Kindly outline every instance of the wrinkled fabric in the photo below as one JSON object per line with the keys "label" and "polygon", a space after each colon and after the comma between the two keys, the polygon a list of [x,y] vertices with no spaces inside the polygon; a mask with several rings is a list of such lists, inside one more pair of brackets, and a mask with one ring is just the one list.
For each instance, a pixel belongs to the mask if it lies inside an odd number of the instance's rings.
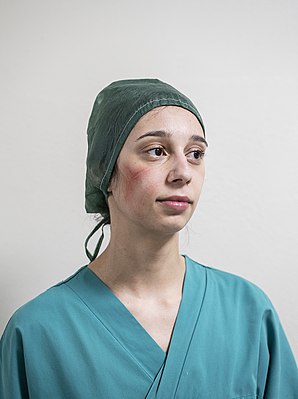
{"label": "wrinkled fabric", "polygon": [[202,119],[197,109],[190,99],[173,87],[168,84],[156,79],[137,79],[133,80],[124,80],[113,82],[99,93],[95,101],[89,121],[87,133],[88,141],[87,166],[85,186],[85,208],[88,213],[100,213],[104,218],[108,219],[109,213],[107,202],[107,191],[111,176],[117,159],[123,145],[130,132],[139,119],[145,114],[155,108],[169,105],[181,107],[191,112],[195,115],[205,131]]}
{"label": "wrinkled fabric", "polygon": [[18,310],[9,322],[0,343],[0,399],[96,399],[255,399],[298,399],[298,373],[295,361],[275,310],[267,297],[259,288],[239,277],[201,265],[186,257],[186,270],[182,298],[168,352],[164,352],[108,287],[87,267],[83,267],[73,276],[48,290]]}

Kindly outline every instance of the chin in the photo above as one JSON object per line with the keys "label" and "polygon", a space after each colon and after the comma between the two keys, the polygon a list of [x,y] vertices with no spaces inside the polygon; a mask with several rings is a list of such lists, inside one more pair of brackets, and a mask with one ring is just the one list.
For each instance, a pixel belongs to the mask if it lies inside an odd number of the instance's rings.
{"label": "chin", "polygon": [[155,233],[159,233],[163,235],[173,235],[179,233],[187,224],[190,218],[187,218],[187,220],[176,220],[169,220],[158,223],[155,224],[152,229]]}

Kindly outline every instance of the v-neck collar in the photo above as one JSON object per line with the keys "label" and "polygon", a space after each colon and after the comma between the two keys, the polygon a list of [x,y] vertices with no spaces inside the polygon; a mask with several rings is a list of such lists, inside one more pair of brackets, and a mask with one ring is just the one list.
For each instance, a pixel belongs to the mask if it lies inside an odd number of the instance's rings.
{"label": "v-neck collar", "polygon": [[156,377],[157,373],[162,367],[168,357],[169,352],[175,352],[181,345],[181,338],[184,343],[185,324],[187,325],[189,317],[193,319],[190,314],[192,311],[192,300],[190,291],[197,290],[193,288],[191,260],[185,255],[185,273],[181,300],[173,330],[168,352],[166,354],[163,350],[112,291],[88,266],[83,267],[77,274],[65,282],[68,285],[77,293],[81,299],[119,344],[127,350],[136,363],[145,370],[152,380]]}
{"label": "v-neck collar", "polygon": [[128,352],[130,357],[149,375],[152,380],[164,362],[166,354],[129,311],[104,282],[91,270],[86,265],[72,278],[65,282],[81,299],[97,318],[105,327],[108,333],[112,335],[116,342],[124,348]]}

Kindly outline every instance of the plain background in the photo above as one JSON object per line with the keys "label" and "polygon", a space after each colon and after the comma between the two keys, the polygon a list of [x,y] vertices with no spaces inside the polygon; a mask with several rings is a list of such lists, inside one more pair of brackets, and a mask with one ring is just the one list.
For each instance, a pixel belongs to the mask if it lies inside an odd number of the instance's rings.
{"label": "plain background", "polygon": [[153,1],[27,0],[0,0],[1,64],[1,120],[1,208],[0,326],[2,330],[15,309],[50,286],[74,272],[87,262],[83,246],[84,240],[94,225],[93,219],[84,213],[84,183],[87,123],[96,93],[112,81],[125,78],[157,77],[177,87],[194,101],[203,115],[210,146],[206,160],[207,172],[205,185],[198,209],[187,230],[181,234],[181,250],[202,263],[240,275],[255,283],[267,293],[277,309],[295,355],[298,360],[297,262],[298,256],[297,234],[298,216],[298,117],[298,2],[294,0],[235,0]]}

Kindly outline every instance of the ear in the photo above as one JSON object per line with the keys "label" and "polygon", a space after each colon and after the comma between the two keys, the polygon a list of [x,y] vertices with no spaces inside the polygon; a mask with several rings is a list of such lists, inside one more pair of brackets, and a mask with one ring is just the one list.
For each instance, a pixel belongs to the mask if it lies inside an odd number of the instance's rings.
{"label": "ear", "polygon": [[109,183],[107,190],[108,195],[110,195],[112,193],[114,185],[114,178],[113,175]]}
{"label": "ear", "polygon": [[107,193],[110,194],[112,193],[116,183],[118,171],[117,166],[117,164],[116,164],[112,173],[112,176],[111,176],[107,190]]}

